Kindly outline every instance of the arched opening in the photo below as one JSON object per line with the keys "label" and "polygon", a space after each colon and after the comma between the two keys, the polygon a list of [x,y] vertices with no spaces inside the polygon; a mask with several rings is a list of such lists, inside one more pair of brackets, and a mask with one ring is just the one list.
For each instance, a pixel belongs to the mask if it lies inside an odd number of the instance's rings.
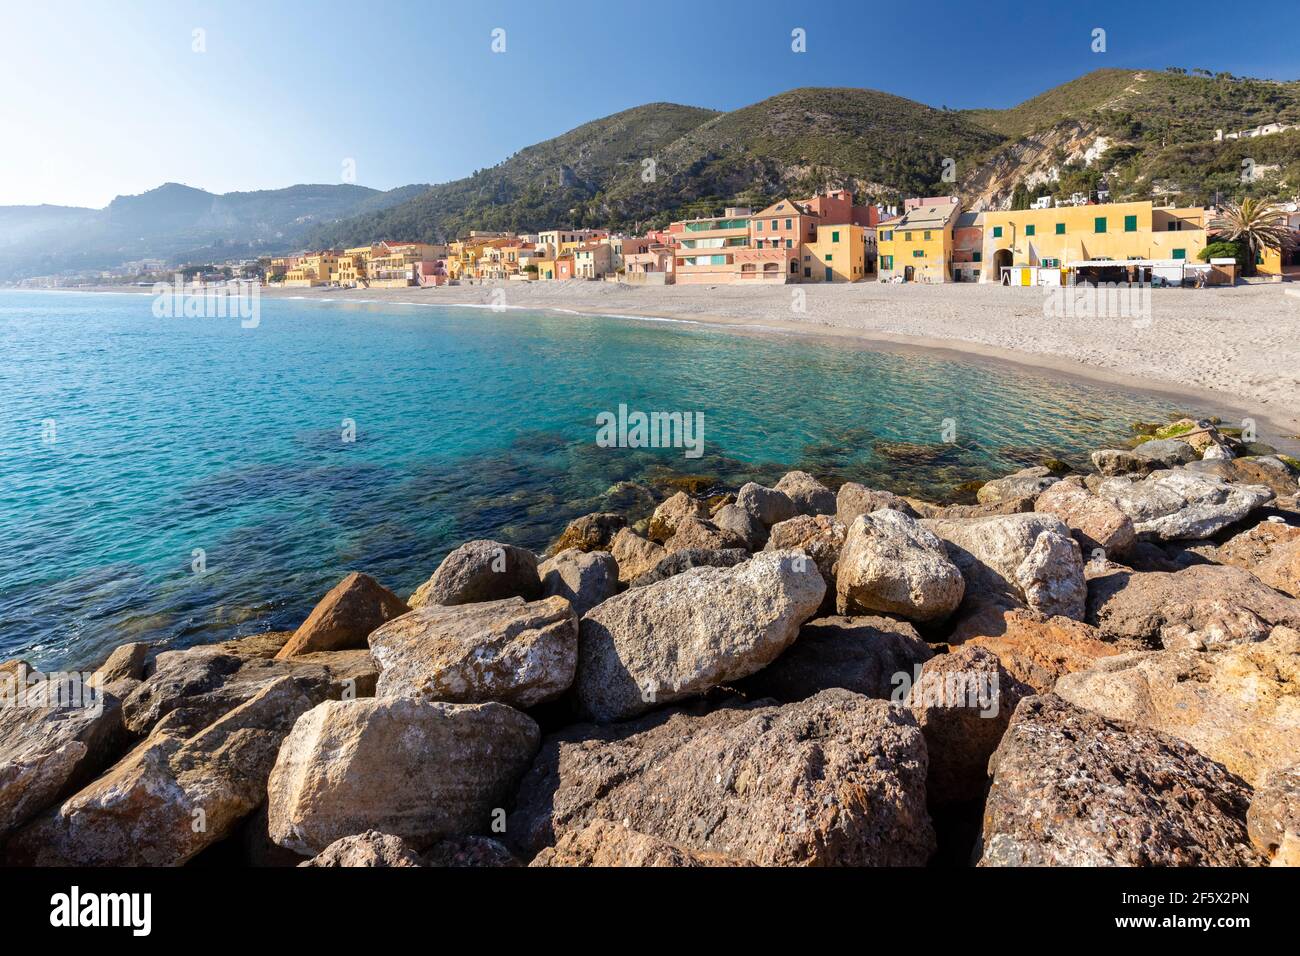
{"label": "arched opening", "polygon": [[995,251],[993,258],[993,274],[1000,282],[1002,277],[1002,271],[1004,267],[1011,267],[1013,259],[1011,250],[1007,249],[1000,249]]}

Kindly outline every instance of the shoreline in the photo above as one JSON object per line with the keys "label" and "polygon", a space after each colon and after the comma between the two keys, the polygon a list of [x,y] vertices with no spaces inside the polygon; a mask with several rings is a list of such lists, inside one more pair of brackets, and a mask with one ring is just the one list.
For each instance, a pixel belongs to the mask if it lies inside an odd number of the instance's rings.
{"label": "shoreline", "polygon": [[[544,283],[499,282],[494,284],[397,289],[261,288],[264,297],[331,304],[434,306],[493,309],[493,293],[504,292],[504,309],[678,323],[762,336],[800,335],[819,342],[885,351],[936,354],[960,361],[980,361],[1212,408],[1228,421],[1228,415],[1252,418],[1277,441],[1300,449],[1300,373],[1283,374],[1280,369],[1300,369],[1300,303],[1280,284],[1243,286],[1227,290],[1153,290],[1151,328],[1138,330],[1129,319],[1069,318],[1045,328],[1041,296],[1029,290],[966,284],[901,286],[871,282],[840,285],[642,287],[613,283],[570,280]],[[151,296],[148,290],[95,287],[83,289],[14,290]],[[790,309],[791,289],[805,292],[806,311],[797,315]],[[1166,326],[1177,341],[1165,348]]]}

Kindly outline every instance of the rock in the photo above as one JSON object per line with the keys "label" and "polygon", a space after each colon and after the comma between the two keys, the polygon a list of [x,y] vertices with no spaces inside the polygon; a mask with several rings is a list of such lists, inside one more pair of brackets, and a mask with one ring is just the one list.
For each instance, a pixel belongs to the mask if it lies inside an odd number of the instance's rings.
{"label": "rock", "polygon": [[936,846],[925,802],[926,757],[923,739],[912,717],[902,709],[841,690],[827,690],[799,704],[725,707],[701,716],[681,711],[605,728],[578,725],[548,738],[522,784],[507,833],[532,854],[596,819],[614,820],[636,831],[697,853],[713,853],[761,865],[924,865]]}
{"label": "rock", "polygon": [[132,642],[118,646],[92,675],[90,682],[92,686],[106,687],[122,680],[132,680],[137,681],[143,679],[146,659],[149,648],[148,644],[141,642]]}
{"label": "rock", "polygon": [[417,853],[400,838],[371,829],[360,834],[339,839],[312,858],[297,864],[301,867],[407,868],[420,866],[420,859]]}
{"label": "rock", "polygon": [[765,550],[801,550],[813,558],[827,586],[830,598],[833,603],[836,584],[836,568],[847,534],[847,527],[826,515],[809,516],[800,515],[772,526]]}
{"label": "rock", "polygon": [[[1253,510],[1272,500],[1275,495],[1264,486],[1230,484],[1209,476],[1180,471],[1156,471],[1137,482],[1124,478],[1113,478],[1101,483],[1098,495],[1110,501],[1131,518],[1136,532],[1162,540],[1207,538],[1245,517]],[[1181,447],[1189,447],[1180,442],[1173,442]]]}
{"label": "rock", "polygon": [[750,864],[718,854],[698,852],[630,829],[618,823],[595,818],[584,827],[567,832],[560,836],[555,846],[543,849],[530,863],[530,867],[683,867],[742,866]]}
{"label": "rock", "polygon": [[521,864],[505,845],[492,838],[471,835],[444,839],[438,842],[424,854],[423,865],[427,867],[450,868],[518,868]]}
{"label": "rock", "polygon": [[690,549],[719,550],[745,548],[746,542],[740,535],[720,528],[706,519],[686,515],[677,521],[676,532],[665,544],[665,549],[668,554]]}
{"label": "rock", "polygon": [[667,554],[661,546],[637,534],[629,529],[623,528],[616,535],[611,544],[611,553],[618,565],[619,581],[625,584],[629,583],[652,569]]}
{"label": "rock", "polygon": [[761,550],[768,540],[768,530],[756,517],[743,507],[735,504],[728,504],[719,509],[711,518],[712,523],[723,532],[728,532],[737,536],[744,542],[743,547],[750,551]]}
{"label": "rock", "polygon": [[954,518],[974,518],[1027,513],[1033,511],[1036,500],[1036,496],[1016,497],[986,504],[964,505],[951,505],[932,509],[926,517],[945,519]]}
{"label": "rock", "polygon": [[1274,866],[1300,866],[1300,764],[1271,772],[1256,790],[1247,815],[1248,834],[1255,847],[1270,857]]}
{"label": "rock", "polygon": [[989,504],[1037,496],[1060,480],[1048,467],[1037,466],[1023,469],[1005,477],[987,482],[977,490],[976,499],[981,504]]}
{"label": "rock", "polygon": [[795,642],[772,663],[740,683],[739,687],[753,699],[768,697],[785,702],[800,701],[829,688],[842,688],[870,698],[889,700],[933,653],[910,623],[884,617],[820,617],[804,624]]}
{"label": "rock", "polygon": [[1200,455],[1188,443],[1173,439],[1150,439],[1132,449],[1132,454],[1138,458],[1166,468],[1171,468],[1199,459]]}
{"label": "rock", "polygon": [[1050,695],[1029,697],[1020,703],[989,766],[993,779],[985,805],[979,857],[980,866],[1248,866],[1260,863],[1259,855],[1250,847],[1244,822],[1251,792],[1244,782],[1178,739],[1148,729],[1109,720]]}
{"label": "rock", "polygon": [[1110,477],[1133,474],[1146,475],[1160,466],[1158,462],[1137,455],[1131,451],[1116,449],[1095,450],[1091,455],[1092,463],[1102,475]]}
{"label": "rock", "polygon": [[1203,451],[1202,460],[1228,460],[1234,457],[1233,453],[1227,446],[1219,444],[1211,444]]}
{"label": "rock", "polygon": [[0,674],[0,837],[16,828],[85,783],[120,754],[127,742],[123,726],[120,700],[112,691],[89,681],[86,685],[72,678],[57,679],[29,671],[25,662],[17,661]]}
{"label": "rock", "polygon": [[836,494],[806,472],[792,471],[783,476],[774,488],[788,496],[793,503],[797,513],[808,515],[835,515],[837,508]]}
{"label": "rock", "polygon": [[746,561],[752,556],[744,549],[735,548],[726,550],[690,549],[674,552],[665,556],[651,569],[632,581],[631,587],[642,587],[662,581],[696,567],[733,567]]}
{"label": "rock", "polygon": [[798,513],[796,506],[792,499],[783,492],[750,482],[741,487],[737,495],[736,504],[754,516],[763,524],[768,527],[793,517]]}
{"label": "rock", "polygon": [[842,614],[857,612],[880,612],[896,614],[916,621],[934,621],[946,617],[961,603],[965,587],[961,572],[949,558],[941,541],[912,518],[897,511],[883,509],[857,518],[849,530],[841,552],[836,572],[837,611]]}
{"label": "rock", "polygon": [[1280,497],[1295,496],[1300,488],[1295,471],[1291,469],[1278,457],[1274,455],[1238,458],[1230,463],[1234,480],[1240,483],[1251,485],[1264,485]]}
{"label": "rock", "polygon": [[1011,676],[992,652],[980,647],[968,645],[930,658],[921,669],[920,676],[903,699],[923,732],[929,757],[927,797],[931,807],[982,798],[987,784],[987,764],[997,747],[1019,701],[1034,691]]}
{"label": "rock", "polygon": [[296,677],[315,701],[360,694],[355,658],[336,651],[326,657],[308,656],[283,660],[268,659],[258,647],[240,649],[229,643],[160,653],[155,659],[153,672],[122,700],[122,717],[127,730],[138,735],[148,734],[164,717],[171,722],[172,733],[182,733],[182,727],[194,732],[205,727],[286,676]]}
{"label": "rock", "polygon": [[1089,668],[1100,659],[1121,653],[1121,648],[1101,640],[1097,629],[1083,622],[1059,616],[1049,617],[1024,609],[984,608],[978,613],[963,620],[949,638],[952,645],[981,647],[995,654],[1012,677],[1041,693],[1051,692],[1062,675]]}
{"label": "rock", "polygon": [[625,719],[659,705],[696,695],[722,683],[743,678],[769,664],[796,638],[799,626],[815,612],[826,589],[814,562],[801,552],[764,552],[733,568],[698,567],[645,587],[634,588],[603,603],[582,619],[575,691],[583,710],[600,722]]}
{"label": "rock", "polygon": [[13,836],[7,848],[12,863],[41,866],[179,866],[232,833],[242,819],[252,813],[265,798],[268,776],[286,732],[312,705],[309,689],[296,679],[285,676],[192,737],[184,738],[161,730],[151,735],[118,764],[46,815]]}
{"label": "rock", "polygon": [[367,648],[304,654],[293,659],[295,663],[326,668],[330,675],[331,685],[329,696],[344,699],[374,696],[379,674],[379,667]]}
{"label": "rock", "polygon": [[860,515],[872,513],[883,508],[901,512],[915,518],[917,513],[908,501],[888,491],[874,490],[855,482],[845,482],[839,489],[836,495],[835,520],[847,528]]}
{"label": "rock", "polygon": [[1172,649],[1215,649],[1234,643],[1264,640],[1277,624],[1300,628],[1300,602],[1272,590],[1247,572],[1233,567],[1198,565],[1175,572],[1116,572],[1093,579],[1089,584],[1087,620],[1101,631],[1104,639],[1138,641],[1149,647]]}
{"label": "rock", "polygon": [[1060,615],[1076,619],[1083,618],[1086,595],[1082,556],[1066,525],[1057,517],[1044,514],[1018,514],[964,519],[924,519],[921,524],[944,541],[949,555],[965,578],[967,595],[979,603],[1006,603],[1012,606],[1022,603],[1047,616]]}
{"label": "rock", "polygon": [[372,828],[399,837],[419,851],[442,838],[485,831],[495,808],[503,807],[537,750],[540,733],[532,718],[500,703],[465,705],[405,699],[375,699],[325,703],[303,714],[285,739],[267,785],[269,831],[276,844],[313,856],[338,839]]}
{"label": "rock", "polygon": [[619,591],[619,568],[617,562],[609,552],[599,551],[584,552],[568,548],[539,565],[543,597],[557,596],[564,598],[572,605],[576,614],[580,616]]}
{"label": "rock", "polygon": [[1099,549],[1108,557],[1122,558],[1130,552],[1136,541],[1136,536],[1131,518],[1110,501],[1092,494],[1079,476],[1070,476],[1048,487],[1036,499],[1034,510],[1039,513],[1055,515],[1065,523],[1078,543],[1085,557],[1090,557]]}
{"label": "rock", "polygon": [[708,519],[708,508],[706,502],[693,498],[684,492],[677,492],[658,506],[651,517],[647,537],[658,542],[666,542],[675,535],[679,520],[688,517]]}
{"label": "rock", "polygon": [[1266,584],[1293,597],[1300,598],[1300,527],[1267,521],[1237,535],[1216,549],[1215,557],[1221,563],[1247,570]]}
{"label": "rock", "polygon": [[570,548],[576,548],[581,551],[612,550],[612,543],[617,533],[626,527],[627,521],[622,514],[603,512],[589,514],[572,520],[551,547],[548,553],[555,554]]}
{"label": "rock", "polygon": [[467,704],[496,701],[524,709],[558,698],[572,683],[577,659],[578,619],[567,599],[555,596],[529,603],[518,597],[451,607],[428,604],[381,627],[370,636],[371,653],[381,668],[375,695],[381,698],[407,697]]}
{"label": "rock", "polygon": [[1213,654],[1192,650],[1131,653],[1099,660],[1093,668],[1064,676],[1056,684],[1056,694],[1074,705],[1091,709],[1110,719],[1135,723],[1179,738],[1258,788],[1266,774],[1300,760],[1300,631],[1279,626],[1265,641],[1234,645]]}
{"label": "rock", "polygon": [[429,604],[450,606],[501,599],[516,596],[532,601],[541,596],[541,585],[535,556],[527,550],[487,540],[475,540],[462,545],[447,556],[432,576],[412,594],[407,603],[413,609]]}
{"label": "rock", "polygon": [[1211,421],[1207,420],[1198,421],[1185,416],[1155,431],[1154,435],[1156,439],[1172,439],[1189,445],[1199,458],[1209,447],[1213,447],[1222,441],[1220,434]]}
{"label": "rock", "polygon": [[291,638],[275,656],[280,660],[308,653],[365,647],[368,635],[378,627],[410,610],[407,604],[368,575],[353,571],[326,594]]}

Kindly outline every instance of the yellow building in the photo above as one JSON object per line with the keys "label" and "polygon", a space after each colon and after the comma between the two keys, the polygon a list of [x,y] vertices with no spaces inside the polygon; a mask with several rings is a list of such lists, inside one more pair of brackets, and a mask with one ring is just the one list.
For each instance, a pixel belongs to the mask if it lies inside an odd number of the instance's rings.
{"label": "yellow building", "polygon": [[950,281],[955,227],[960,211],[960,204],[956,197],[940,197],[908,201],[901,217],[882,222],[876,226],[879,281],[889,281],[899,278],[906,282],[942,283]]}
{"label": "yellow building", "polygon": [[288,257],[276,257],[270,258],[265,270],[265,277],[267,282],[279,282],[284,280],[288,272],[295,268],[299,257],[290,256]]}
{"label": "yellow building", "polygon": [[803,243],[803,262],[805,281],[822,282],[861,282],[866,276],[866,253],[865,229],[861,224],[823,225],[817,231],[817,239]]}
{"label": "yellow building", "polygon": [[444,258],[447,253],[446,245],[412,242],[386,242],[378,244],[368,263],[369,287],[403,287],[415,284],[414,265],[421,261]]}
{"label": "yellow building", "polygon": [[379,244],[347,248],[339,258],[337,266],[332,276],[332,282],[345,286],[363,286],[367,285],[369,264],[372,258],[383,253],[383,247]]}
{"label": "yellow building", "polygon": [[1002,282],[1004,268],[1024,266],[1071,271],[1107,281],[1147,281],[1153,268],[1176,265],[1181,259],[1192,263],[1206,244],[1205,213],[1200,209],[1155,208],[1150,201],[984,212],[983,259],[987,266],[980,281]]}
{"label": "yellow building", "polygon": [[295,266],[285,274],[284,285],[290,287],[307,287],[328,285],[334,272],[337,268],[339,255],[334,249],[300,256]]}

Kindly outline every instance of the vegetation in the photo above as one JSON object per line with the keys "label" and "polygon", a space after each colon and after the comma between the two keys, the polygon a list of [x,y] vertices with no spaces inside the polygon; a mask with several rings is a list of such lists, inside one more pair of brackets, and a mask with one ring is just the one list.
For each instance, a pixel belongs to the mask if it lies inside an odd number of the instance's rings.
{"label": "vegetation", "polygon": [[1232,258],[1236,260],[1239,270],[1244,272],[1246,263],[1246,254],[1241,244],[1231,241],[1216,241],[1208,244],[1198,253],[1198,258],[1204,262],[1208,262],[1212,259],[1221,258]]}
{"label": "vegetation", "polygon": [[1231,202],[1225,204],[1220,214],[1208,224],[1209,231],[1241,245],[1246,257],[1244,274],[1251,275],[1255,273],[1257,263],[1265,250],[1279,251],[1290,247],[1291,239],[1286,223],[1286,214],[1275,204],[1260,201],[1247,197],[1239,203]]}

